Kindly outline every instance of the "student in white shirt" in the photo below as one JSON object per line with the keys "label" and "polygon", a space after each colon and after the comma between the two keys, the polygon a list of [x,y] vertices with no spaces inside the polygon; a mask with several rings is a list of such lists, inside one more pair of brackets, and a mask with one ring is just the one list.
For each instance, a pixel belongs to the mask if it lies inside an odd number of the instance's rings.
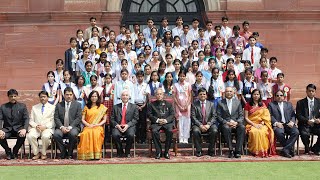
{"label": "student in white shirt", "polygon": [[93,27],[92,30],[92,37],[88,40],[89,44],[89,45],[94,44],[95,44],[97,50],[99,47],[99,31],[97,27]]}
{"label": "student in white shirt", "polygon": [[226,25],[228,25],[228,17],[222,17],[222,23],[221,32],[222,36],[226,39],[226,42],[232,35],[232,29]]}
{"label": "student in white shirt", "polygon": [[181,46],[180,41],[181,43],[180,38],[179,36],[175,36],[174,38],[174,42],[173,42],[174,44],[173,48],[172,48],[176,55],[176,58],[180,60],[182,59],[181,52],[182,54],[182,52],[185,48]]}
{"label": "student in white shirt", "polygon": [[178,16],[176,19],[176,27],[172,29],[172,35],[173,37],[177,36],[181,37],[181,36],[183,33],[183,20],[181,16]]}
{"label": "student in white shirt", "polygon": [[143,34],[145,38],[151,38],[151,29],[154,25],[154,22],[152,18],[150,16],[147,20],[147,25],[148,27],[144,29],[143,30]]}
{"label": "student in white shirt", "polygon": [[242,60],[250,60],[254,71],[259,67],[259,64],[261,56],[260,52],[261,50],[260,48],[255,46],[256,41],[255,37],[251,36],[250,35],[249,40],[250,47],[245,49],[243,52]]}
{"label": "student in white shirt", "polygon": [[198,35],[199,27],[198,29],[199,24],[199,20],[196,18],[195,17],[192,21],[192,29],[189,30],[187,35],[191,38],[191,42],[193,40],[197,40],[199,37],[199,33]]}
{"label": "student in white shirt", "polygon": [[136,74],[137,79],[137,83],[134,86],[134,93],[136,96],[134,101],[138,108],[139,112],[139,119],[136,127],[137,127],[136,135],[139,143],[145,143],[146,139],[146,124],[147,124],[146,120],[147,112],[148,94],[147,92],[148,86],[144,81],[144,75],[143,71],[138,71]]}
{"label": "student in white shirt", "polygon": [[204,32],[205,34],[204,33],[205,38],[206,38],[210,39],[211,37],[216,35],[216,33],[213,29],[213,25],[212,21],[207,21],[206,24],[206,31]]}

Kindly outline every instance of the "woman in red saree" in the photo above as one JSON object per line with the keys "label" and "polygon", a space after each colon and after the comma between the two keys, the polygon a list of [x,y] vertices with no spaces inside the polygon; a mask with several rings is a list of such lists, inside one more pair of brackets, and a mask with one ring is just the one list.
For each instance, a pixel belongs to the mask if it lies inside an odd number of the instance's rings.
{"label": "woman in red saree", "polygon": [[245,119],[247,123],[246,128],[246,132],[249,136],[248,143],[248,148],[251,153],[255,156],[263,157],[267,157],[275,154],[274,134],[271,123],[271,117],[269,112],[267,108],[263,102],[262,103],[261,94],[258,89],[254,89],[251,94],[252,99],[246,103],[244,110]]}
{"label": "woman in red saree", "polygon": [[107,112],[107,108],[101,103],[101,99],[97,91],[93,90],[89,95],[88,102],[83,111],[82,116],[82,122],[85,126],[83,130],[80,134],[80,142],[78,146],[78,159],[82,160],[86,160],[101,159],[102,146],[104,141],[104,130],[103,126],[106,122]]}

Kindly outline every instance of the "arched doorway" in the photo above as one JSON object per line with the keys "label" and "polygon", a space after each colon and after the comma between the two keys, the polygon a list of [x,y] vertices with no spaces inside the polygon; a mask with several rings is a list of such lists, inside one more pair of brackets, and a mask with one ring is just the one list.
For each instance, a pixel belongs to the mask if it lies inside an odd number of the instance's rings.
{"label": "arched doorway", "polygon": [[168,18],[170,26],[175,26],[175,20],[177,16],[182,16],[185,23],[191,24],[192,18],[197,18],[201,21],[199,26],[203,26],[205,21],[207,20],[207,16],[206,16],[204,4],[202,0],[127,0],[123,1],[122,8],[123,17],[121,22],[122,24],[131,25],[137,23],[141,25],[141,28],[144,28],[146,25],[146,21],[148,17],[152,17],[155,21],[155,25],[160,25],[161,20],[164,16]]}

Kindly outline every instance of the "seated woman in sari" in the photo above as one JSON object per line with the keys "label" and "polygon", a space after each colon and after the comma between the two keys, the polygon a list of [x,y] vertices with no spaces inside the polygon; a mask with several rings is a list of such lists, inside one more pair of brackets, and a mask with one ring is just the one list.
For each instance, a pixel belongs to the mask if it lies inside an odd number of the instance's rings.
{"label": "seated woman in sari", "polygon": [[78,159],[82,160],[86,160],[101,159],[102,146],[104,141],[104,130],[103,126],[106,122],[107,112],[107,108],[101,103],[98,91],[93,90],[89,95],[88,102],[83,111],[82,116],[82,122],[85,126],[83,130],[80,134],[80,142],[78,146]]}
{"label": "seated woman in sari", "polygon": [[261,94],[258,89],[254,89],[251,94],[252,99],[246,103],[244,110],[245,119],[247,123],[246,127],[246,131],[249,136],[248,143],[248,148],[251,153],[255,156],[266,157],[270,155],[274,155],[275,153],[274,134],[271,123],[271,117],[269,112],[267,108],[263,102],[262,103]]}

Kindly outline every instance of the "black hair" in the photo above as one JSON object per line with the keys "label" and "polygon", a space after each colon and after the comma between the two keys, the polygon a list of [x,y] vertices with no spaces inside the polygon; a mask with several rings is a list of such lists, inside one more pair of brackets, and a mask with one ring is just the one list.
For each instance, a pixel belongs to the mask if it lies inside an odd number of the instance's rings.
{"label": "black hair", "polygon": [[277,62],[278,61],[276,57],[270,57],[269,62],[272,62],[270,61],[275,60]]}
{"label": "black hair", "polygon": [[141,76],[139,75],[144,76],[144,72],[141,70],[137,72],[136,71],[136,76]]}
{"label": "black hair", "polygon": [[249,21],[244,21],[242,24],[242,26],[247,25],[245,24],[250,25]]}
{"label": "black hair", "polygon": [[101,99],[99,94],[98,91],[93,90],[89,95],[88,100],[86,106],[89,108],[87,109],[91,109],[92,105],[92,103],[91,98],[93,94],[96,94],[98,98],[96,104],[99,109],[101,103]]}
{"label": "black hair", "polygon": [[227,20],[227,22],[228,20],[229,22],[228,17],[225,16],[221,18],[221,21]]}
{"label": "black hair", "polygon": [[49,95],[47,91],[40,91],[38,95],[40,97],[42,95],[47,95],[45,96],[49,97]]}
{"label": "black hair", "polygon": [[207,95],[207,91],[204,87],[200,87],[202,88],[199,88],[198,93],[199,95],[201,92],[205,92]]}
{"label": "black hair", "polygon": [[308,90],[308,88],[312,88],[312,89],[316,90],[316,86],[313,84],[309,84],[306,86],[306,90]]}
{"label": "black hair", "polygon": [[163,84],[165,91],[166,92],[170,91],[168,88],[168,86],[172,86],[173,84],[173,79],[169,85],[168,82],[166,79],[168,75],[171,75],[173,77],[172,73],[171,72],[167,72],[165,75],[165,81],[164,79]]}
{"label": "black hair", "polygon": [[[64,94],[66,94],[66,92],[72,92],[70,93],[74,94],[73,89],[70,87],[66,87],[64,90]],[[80,75],[80,77],[81,77],[81,76]]]}
{"label": "black hair", "polygon": [[254,104],[253,95],[255,92],[259,92],[260,98],[259,96],[258,102],[258,106],[261,107],[263,106],[263,104],[260,90],[258,89],[254,89],[251,93],[251,97],[249,102],[250,106],[253,106]]}
{"label": "black hair", "polygon": [[233,82],[234,80],[234,86],[237,90],[237,92],[240,88],[238,80],[236,76],[236,75],[235,71],[231,69],[232,70],[228,70],[227,73],[226,79],[225,82],[229,81],[229,74],[232,73],[233,73],[235,77],[234,76]]}
{"label": "black hair", "polygon": [[16,89],[10,89],[9,91],[8,89],[7,96],[13,95],[17,95],[18,97],[18,93]]}

